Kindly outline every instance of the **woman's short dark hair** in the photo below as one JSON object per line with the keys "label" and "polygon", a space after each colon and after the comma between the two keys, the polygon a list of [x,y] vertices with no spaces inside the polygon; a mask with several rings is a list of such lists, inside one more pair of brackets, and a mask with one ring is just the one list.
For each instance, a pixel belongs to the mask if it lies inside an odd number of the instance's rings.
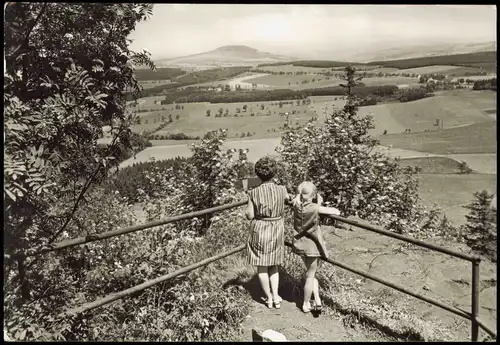
{"label": "woman's short dark hair", "polygon": [[258,160],[255,165],[255,172],[258,177],[263,181],[268,181],[272,179],[275,175],[277,171],[277,164],[275,160],[269,157],[263,157]]}

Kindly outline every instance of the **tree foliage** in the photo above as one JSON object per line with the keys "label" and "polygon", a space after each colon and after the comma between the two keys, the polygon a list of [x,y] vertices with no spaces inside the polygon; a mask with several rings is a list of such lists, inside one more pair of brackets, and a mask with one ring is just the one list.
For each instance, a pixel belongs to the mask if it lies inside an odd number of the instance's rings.
{"label": "tree foliage", "polygon": [[345,216],[356,215],[365,219],[384,223],[397,232],[410,231],[422,215],[418,202],[418,179],[413,168],[404,169],[400,168],[397,160],[392,159],[376,151],[377,142],[367,132],[374,127],[372,116],[361,116],[357,115],[359,99],[353,92],[360,79],[356,77],[354,68],[348,66],[345,70],[345,87],[348,93],[347,101],[343,109],[334,109],[328,116],[324,126],[318,127],[313,120],[303,126],[293,129],[287,126],[282,136],[281,145],[278,150],[282,164],[281,181],[291,189],[302,181],[309,180],[316,184],[324,199],[339,209]]}
{"label": "tree foliage", "polygon": [[493,258],[496,262],[496,240],[497,242],[496,225],[494,219],[496,210],[492,210],[490,206],[493,196],[485,190],[473,193],[474,200],[464,208],[469,209],[469,212],[466,216],[467,222],[465,226],[466,229],[465,234],[466,243],[473,249],[490,258]]}
{"label": "tree foliage", "polygon": [[[126,112],[124,91],[129,88],[138,94],[140,87],[134,75],[133,65],[141,64],[154,67],[147,52],[136,53],[129,49],[127,36],[134,30],[136,24],[152,14],[152,5],[131,4],[61,3],[7,3],[5,11],[4,42],[6,66],[4,86],[4,139],[5,143],[4,210],[4,250],[9,253],[37,245],[43,245],[57,240],[70,224],[91,185],[105,177],[110,166],[116,164],[116,155],[128,148],[132,149],[130,126],[134,120],[134,114]],[[96,143],[106,125],[111,126],[113,137],[110,145],[105,150]]]}

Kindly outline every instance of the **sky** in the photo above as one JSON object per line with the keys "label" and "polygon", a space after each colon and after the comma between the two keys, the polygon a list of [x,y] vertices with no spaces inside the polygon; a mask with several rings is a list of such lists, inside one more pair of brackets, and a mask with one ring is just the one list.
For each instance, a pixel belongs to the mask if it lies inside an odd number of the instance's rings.
{"label": "sky", "polygon": [[384,48],[401,47],[407,45],[446,42],[472,43],[479,42],[496,41],[496,6],[490,5],[301,5],[200,4],[155,4],[152,17],[147,21],[139,23],[130,37],[134,41],[131,47],[135,50],[146,49],[151,52],[153,59],[176,57],[204,52],[226,45],[245,45],[268,52],[296,57],[317,58],[325,57],[333,52],[348,51],[373,47]]}

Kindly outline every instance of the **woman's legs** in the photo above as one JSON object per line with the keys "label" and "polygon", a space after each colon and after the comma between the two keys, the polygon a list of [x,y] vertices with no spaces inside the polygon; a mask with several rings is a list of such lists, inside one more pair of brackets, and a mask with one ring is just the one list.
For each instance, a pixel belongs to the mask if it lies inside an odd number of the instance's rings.
{"label": "woman's legs", "polygon": [[315,295],[315,301],[318,297],[319,300],[319,291],[315,291],[315,275],[318,265],[318,258],[310,257],[303,257],[303,260],[306,266],[306,279],[304,287],[304,294],[303,311],[310,310],[310,300],[313,292],[318,292],[318,296]]}
{"label": "woman's legs", "polygon": [[262,289],[263,290],[268,302],[273,300],[272,299],[272,295],[270,289],[270,284],[268,271],[268,267],[266,266],[257,266],[258,274],[258,276]]}
{"label": "woman's legs", "polygon": [[274,266],[270,266],[268,272],[269,272],[269,276],[272,293],[273,299],[276,303],[281,301],[281,299],[278,293],[279,281],[279,273],[278,266],[276,265]]}

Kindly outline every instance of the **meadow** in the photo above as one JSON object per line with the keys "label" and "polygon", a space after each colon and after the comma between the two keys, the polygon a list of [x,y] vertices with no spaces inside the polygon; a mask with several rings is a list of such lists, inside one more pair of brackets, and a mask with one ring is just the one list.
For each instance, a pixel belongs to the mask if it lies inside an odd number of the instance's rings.
{"label": "meadow", "polygon": [[497,148],[496,139],[496,121],[491,120],[489,121],[461,127],[446,129],[442,131],[394,134],[379,136],[380,144],[386,146],[392,145],[394,147],[423,152],[429,152],[435,154],[477,154],[488,153],[492,154],[496,153]]}
{"label": "meadow", "polygon": [[397,74],[408,73],[413,74],[413,73],[421,75],[426,74],[443,73],[449,76],[463,77],[467,76],[478,75],[483,72],[478,68],[472,67],[463,67],[448,65],[434,65],[430,66],[420,67],[405,69],[400,69],[390,73],[399,73]]}
{"label": "meadow", "polygon": [[[453,127],[462,126],[491,121],[492,117],[485,111],[492,108],[496,110],[496,93],[489,91],[484,91],[473,92],[469,90],[451,90],[453,91],[436,92],[435,96],[410,102],[402,103],[390,103],[364,107],[360,108],[360,114],[364,115],[371,114],[374,118],[376,128],[372,132],[373,135],[381,135],[385,129],[389,133],[401,133],[410,128],[412,132],[423,132],[426,130],[433,131],[437,129],[435,125],[437,119],[443,122],[443,128],[446,129]],[[392,144],[396,147],[396,142]],[[403,148],[409,148],[405,146]]]}
{"label": "meadow", "polygon": [[[335,77],[330,77],[322,75],[314,75],[306,74],[304,75],[268,75],[246,80],[247,83],[255,83],[280,88],[289,88],[293,90],[300,90],[325,87],[336,86],[344,82],[344,81]],[[390,85],[414,85],[418,84],[418,80],[414,78],[395,76],[391,77],[380,77],[364,78],[362,82],[367,86]]]}
{"label": "meadow", "polygon": [[145,89],[152,88],[160,85],[164,85],[168,84],[173,83],[173,81],[169,79],[163,79],[161,80],[149,80],[139,81],[140,86],[144,88]]}
{"label": "meadow", "polygon": [[[495,126],[492,126],[492,112],[496,110],[496,93],[492,91],[451,90],[436,93],[434,97],[403,103],[395,102],[362,107],[358,111],[363,115],[369,114],[373,116],[375,127],[370,133],[375,136],[379,136],[382,145],[390,145],[404,149],[441,154],[482,152],[483,142],[471,146],[471,141],[491,142],[485,153],[494,152],[495,142]],[[303,124],[313,117],[317,117],[320,122],[324,121],[324,109],[326,105],[329,113],[332,107],[341,108],[345,102],[341,96],[312,96],[310,105],[282,102],[281,109],[278,101],[269,102],[223,103],[219,104],[197,103],[161,105],[162,96],[142,98],[136,110],[150,110],[138,114],[142,123],[133,127],[134,132],[155,130],[163,120],[171,116],[173,121],[157,134],[176,133],[184,133],[191,136],[201,136],[209,130],[220,128],[229,128],[229,138],[238,138],[243,133],[251,133],[252,139],[279,137],[279,129],[285,122],[284,113],[289,112],[289,120],[292,125]],[[444,131],[439,131],[435,124],[437,119],[443,122]],[[221,107],[223,112],[222,117],[215,117]],[[410,129],[412,133],[404,133],[406,129]],[[476,140],[470,136],[479,136]],[[388,135],[382,135],[385,130]],[[247,110],[242,109],[246,104]]]}
{"label": "meadow", "polygon": [[[267,138],[279,136],[279,128],[285,124],[285,116],[279,114],[289,113],[289,120],[292,125],[304,124],[315,115],[313,110],[306,104],[297,105],[297,101],[254,102],[217,104],[205,103],[191,103],[179,105],[163,105],[155,104],[155,101],[161,100],[163,97],[147,97],[137,109],[156,110],[143,113],[137,113],[142,122],[131,129],[135,132],[152,130],[158,127],[164,118],[172,117],[172,121],[162,130],[155,133],[160,135],[168,133],[184,133],[191,136],[202,136],[208,131],[220,128],[228,128],[230,138],[240,138],[244,132],[246,137],[250,133],[253,138]],[[215,117],[222,108],[222,117]],[[207,111],[210,111],[210,116],[207,116]],[[247,109],[243,110],[246,104]],[[176,110],[176,106],[181,108]],[[278,106],[281,102],[282,107]]]}
{"label": "meadow", "polygon": [[419,194],[424,205],[431,207],[435,204],[442,208],[449,220],[459,225],[465,223],[465,216],[469,211],[463,207],[473,201],[473,193],[484,189],[491,193],[496,193],[497,180],[496,175],[490,174],[469,174],[465,175],[453,174],[422,174],[420,177],[420,183]]}

